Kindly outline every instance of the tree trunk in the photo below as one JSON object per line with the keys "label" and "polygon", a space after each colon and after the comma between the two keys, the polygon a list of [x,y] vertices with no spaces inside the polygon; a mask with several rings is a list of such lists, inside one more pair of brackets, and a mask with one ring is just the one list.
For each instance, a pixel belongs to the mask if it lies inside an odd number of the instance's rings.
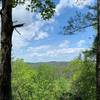
{"label": "tree trunk", "polygon": [[96,61],[96,100],[100,100],[100,0],[97,0],[97,17],[98,27],[97,31],[98,29],[97,36],[97,55],[96,58],[97,56]]}
{"label": "tree trunk", "polygon": [[13,25],[12,22],[12,0],[2,0],[2,5],[1,20],[1,58],[0,73],[0,100],[10,100],[12,99],[11,96],[12,98],[11,93],[11,56],[12,40]]}

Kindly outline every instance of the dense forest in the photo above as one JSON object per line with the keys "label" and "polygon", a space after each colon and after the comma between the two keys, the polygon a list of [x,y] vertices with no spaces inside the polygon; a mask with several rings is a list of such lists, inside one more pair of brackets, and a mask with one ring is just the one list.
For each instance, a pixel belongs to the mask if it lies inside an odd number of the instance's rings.
{"label": "dense forest", "polygon": [[[64,66],[65,67],[59,66],[59,67],[55,65],[56,66],[52,66],[49,64],[42,64],[39,66],[38,67],[31,64],[31,65],[24,62],[23,60],[19,59],[13,62],[12,63],[13,68],[12,79],[12,84],[13,100],[52,100],[96,100],[96,83],[95,85],[96,80],[95,76],[96,74],[95,67],[95,63],[91,60],[85,60],[87,59],[82,60],[79,56],[77,59],[75,59]],[[78,99],[79,98],[81,99]]]}

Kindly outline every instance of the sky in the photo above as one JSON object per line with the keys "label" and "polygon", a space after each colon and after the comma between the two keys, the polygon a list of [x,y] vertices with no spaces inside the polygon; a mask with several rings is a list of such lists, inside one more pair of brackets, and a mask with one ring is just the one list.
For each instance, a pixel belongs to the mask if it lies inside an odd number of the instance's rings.
{"label": "sky", "polygon": [[94,2],[94,0],[78,0],[78,2],[77,4],[76,2],[77,0],[54,0],[54,1],[56,5],[55,11],[55,15],[49,20],[45,21],[41,19],[40,14],[34,13],[31,12],[26,10],[25,7],[26,6],[28,2],[24,5],[19,5],[15,8],[13,8],[13,21],[17,21],[17,23],[24,23],[26,24],[22,27],[16,29],[22,34],[20,35],[14,29],[13,36],[12,42],[13,40],[12,56],[16,59],[18,58],[23,59],[27,62],[39,62],[58,61],[69,61],[74,59],[83,51],[90,48],[92,46],[93,38],[94,40],[95,30],[92,28],[88,28],[84,31],[77,33],[73,35],[63,35],[63,28],[67,23],[67,22],[71,16],[74,16],[76,11],[86,12],[86,5],[90,4]]}

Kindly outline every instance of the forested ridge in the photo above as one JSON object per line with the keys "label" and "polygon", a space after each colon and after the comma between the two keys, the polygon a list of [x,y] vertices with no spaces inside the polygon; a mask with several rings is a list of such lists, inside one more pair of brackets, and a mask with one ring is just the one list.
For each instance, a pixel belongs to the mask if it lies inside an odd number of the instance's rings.
{"label": "forested ridge", "polygon": [[95,72],[95,63],[94,63],[90,60],[85,61],[78,58],[70,62],[64,67],[61,66],[57,67],[57,66],[55,67],[48,64],[42,64],[38,67],[25,63],[24,61],[19,59],[12,63],[13,68],[12,79],[12,86],[13,100],[52,100],[78,100],[77,98],[81,98],[80,100],[96,100],[96,88],[95,81],[96,83]]}

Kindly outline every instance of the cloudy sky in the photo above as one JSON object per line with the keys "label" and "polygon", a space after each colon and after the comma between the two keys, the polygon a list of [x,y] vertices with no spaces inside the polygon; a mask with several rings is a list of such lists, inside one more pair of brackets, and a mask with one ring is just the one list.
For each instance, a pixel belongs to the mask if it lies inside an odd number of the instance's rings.
{"label": "cloudy sky", "polygon": [[[22,34],[20,35],[15,31],[14,30],[13,37],[13,49],[12,54],[15,59],[17,58],[21,58],[28,62],[37,62],[56,61],[68,61],[73,59],[78,56],[80,52],[91,47],[93,40],[94,37],[92,36],[95,34],[95,30],[92,28],[87,28],[86,31],[72,35],[67,35],[67,36],[62,34],[63,26],[65,26],[67,22],[68,19],[72,16],[74,16],[76,11],[86,12],[86,10],[85,6],[88,4],[94,3],[92,2],[95,0],[79,0],[79,2],[77,3],[78,0],[54,0],[55,4],[56,4],[55,15],[49,21],[45,21],[41,20],[40,15],[36,13],[32,13],[26,10],[25,7],[20,5],[13,9],[13,20],[15,21],[17,20],[18,22],[16,23],[25,23],[24,27],[16,29]],[[89,38],[90,37],[92,38]]]}

